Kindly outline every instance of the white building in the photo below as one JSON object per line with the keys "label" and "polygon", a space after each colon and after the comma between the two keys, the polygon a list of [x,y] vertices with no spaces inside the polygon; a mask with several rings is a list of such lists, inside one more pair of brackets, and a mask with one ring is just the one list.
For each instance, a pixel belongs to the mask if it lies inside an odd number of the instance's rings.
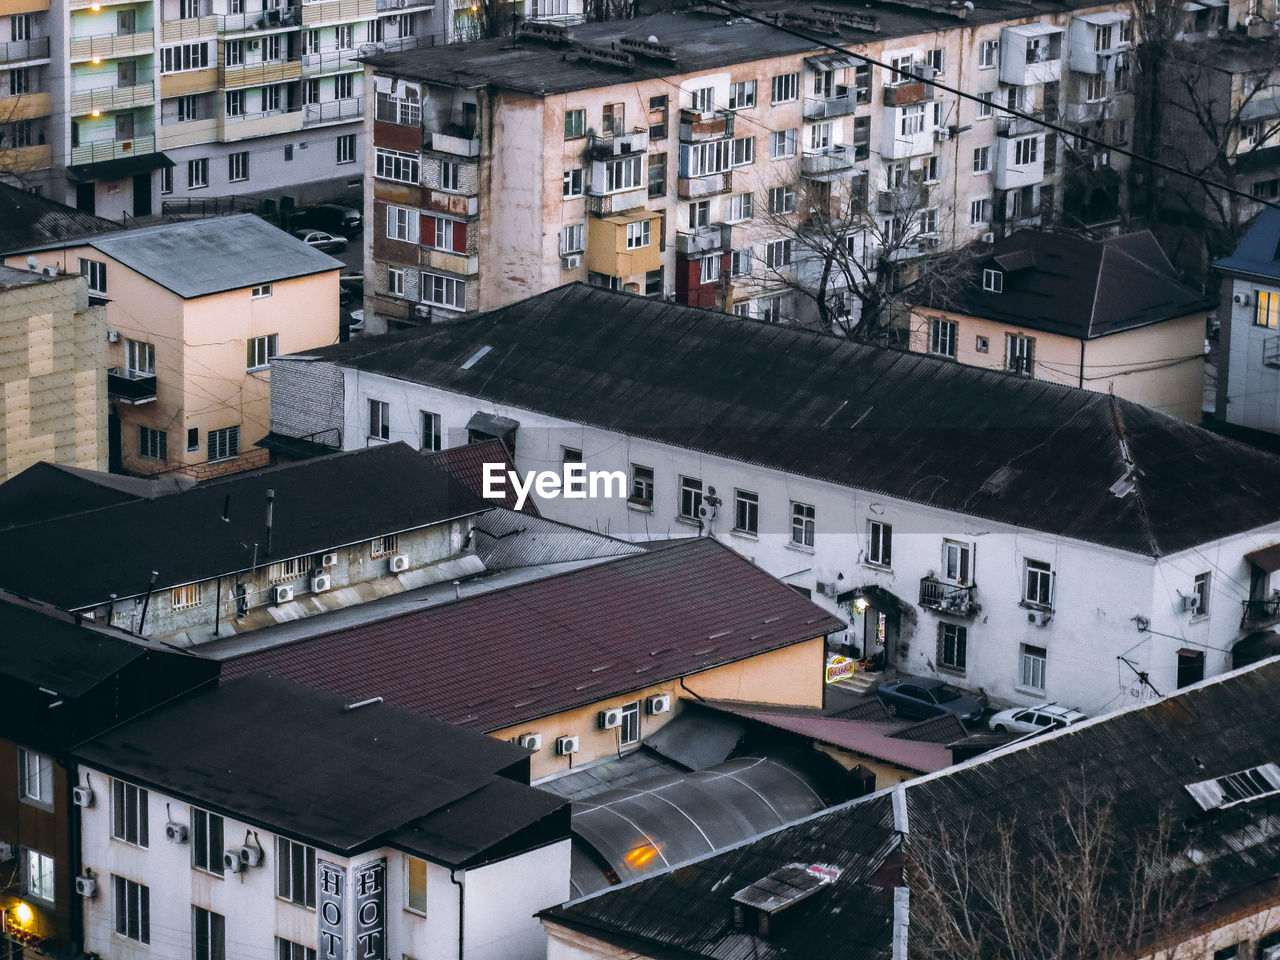
{"label": "white building", "polygon": [[1232,425],[1280,434],[1280,211],[1265,208],[1234,254],[1213,264],[1224,275],[1221,335],[1221,354],[1216,411],[1218,418]]}
{"label": "white building", "polygon": [[[382,442],[369,423],[388,423],[387,438],[417,444],[421,422],[439,420],[448,446],[502,432],[521,471],[559,469],[562,462],[584,460],[588,470],[624,470],[631,499],[538,499],[543,515],[632,538],[713,535],[851,621],[849,643],[871,654],[886,648],[889,661],[909,673],[942,675],[1006,701],[1059,700],[1099,712],[1230,668],[1233,647],[1246,633],[1277,621],[1269,578],[1280,559],[1252,552],[1280,538],[1280,466],[1273,458],[1125,400],[573,284],[463,324],[432,327],[413,339],[347,345],[273,361],[272,430],[297,435],[336,426],[344,449]],[[344,394],[341,418],[323,424],[302,413],[307,393]]]}
{"label": "white building", "polygon": [[76,885],[83,899],[84,951],[104,957],[179,960],[334,960],[463,957],[474,960],[541,957],[546,950],[534,912],[569,895],[569,810],[566,801],[528,786],[529,753],[520,747],[386,707],[377,699],[356,704],[260,673],[202,692],[102,735],[79,749],[83,869]]}

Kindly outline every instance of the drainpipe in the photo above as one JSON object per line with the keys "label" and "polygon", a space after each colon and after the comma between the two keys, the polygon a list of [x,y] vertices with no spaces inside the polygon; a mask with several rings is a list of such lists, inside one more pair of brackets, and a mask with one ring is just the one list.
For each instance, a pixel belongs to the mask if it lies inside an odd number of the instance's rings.
{"label": "drainpipe", "polygon": [[1082,389],[1084,380],[1083,371],[1084,373],[1086,341],[1082,338],[1080,345],[1080,353],[1079,376],[1078,387]]}
{"label": "drainpipe", "polygon": [[456,879],[456,869],[450,869],[450,880],[458,889],[459,916],[458,925],[458,945],[457,956],[458,960],[463,960],[464,956],[465,890],[463,884]]}
{"label": "drainpipe", "polygon": [[215,592],[215,628],[212,635],[217,638],[220,625],[221,583],[222,578],[219,574],[217,581]]}
{"label": "drainpipe", "polygon": [[152,570],[150,579],[137,632],[137,636],[142,636],[152,594],[158,578],[158,571]]}

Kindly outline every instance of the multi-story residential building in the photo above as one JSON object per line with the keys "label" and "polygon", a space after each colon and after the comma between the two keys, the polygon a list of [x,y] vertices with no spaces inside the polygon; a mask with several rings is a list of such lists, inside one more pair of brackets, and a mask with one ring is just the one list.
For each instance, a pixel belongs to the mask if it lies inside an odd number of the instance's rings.
{"label": "multi-story residential building", "polygon": [[105,304],[110,372],[112,466],[143,474],[181,470],[201,479],[265,464],[269,454],[256,443],[268,430],[270,356],[330,344],[338,340],[338,275],[341,263],[252,215],[239,216],[138,228],[8,255],[9,266],[29,264],[87,277],[91,301]]}
{"label": "multi-story residential building", "polygon": [[341,429],[345,446],[359,446],[372,404],[388,404],[390,436],[412,440],[420,409],[438,412],[447,446],[465,443],[480,423],[504,422],[518,471],[549,470],[580,459],[590,471],[620,471],[631,480],[627,497],[537,498],[542,515],[626,537],[714,536],[850,621],[850,644],[912,673],[949,677],[1015,703],[1048,698],[1096,711],[1229,668],[1233,646],[1280,617],[1272,582],[1280,551],[1266,549],[1280,538],[1280,464],[1271,456],[1118,397],[593,288],[577,283],[461,324],[446,324],[358,352],[329,348],[276,366],[273,406],[306,408],[316,379],[339,378],[346,383],[345,412],[313,427]]}
{"label": "multi-story residential building", "polygon": [[63,114],[61,107],[64,96],[66,71],[58,53],[64,43],[64,13],[59,4],[52,9],[49,0],[12,0],[0,7],[0,180],[61,197],[66,174],[56,166],[64,160],[54,147]]}
{"label": "multi-story residential building", "polygon": [[[371,331],[432,316],[489,309],[574,280],[777,320],[803,317],[803,304],[818,282],[812,251],[834,232],[840,248],[895,261],[1033,224],[1061,205],[1063,158],[1080,156],[1033,122],[1001,114],[1002,106],[1056,119],[1092,134],[1100,121],[1119,129],[1132,114],[1127,57],[1133,36],[1126,4],[939,10],[896,6],[790,13],[783,23],[822,28],[847,55],[754,22],[684,12],[564,29],[538,24],[525,25],[514,39],[364,57],[372,104],[367,162],[366,312]],[[862,56],[971,92],[978,102],[864,62]],[[1106,167],[1114,160],[1106,151],[1088,154],[1088,165]]]}
{"label": "multi-story residential building", "polygon": [[217,680],[218,664],[128,637],[118,631],[1,594],[0,605],[0,789],[7,801],[0,805],[0,946],[7,955],[67,959],[83,956],[82,902],[73,883],[81,865],[79,778],[70,748],[139,714]]}
{"label": "multi-story residential building", "polygon": [[[0,534],[10,560],[0,560],[0,586],[144,636],[183,646],[302,619],[428,584],[482,572],[485,567],[465,544],[476,517],[491,507],[400,443],[380,448],[238,475],[155,498],[129,500],[82,513],[71,513],[12,527]],[[359,510],[351,504],[351,491],[377,487],[383,492]],[[144,546],[135,537],[139,531],[175,531],[175,536],[147,536]],[[49,562],[31,563],[32,556],[49,557]]]}
{"label": "multi-story residential building", "polygon": [[1221,342],[1215,416],[1223,423],[1274,434],[1280,433],[1280,210],[1265,209],[1231,256],[1214,262],[1214,267],[1221,275]]}
{"label": "multi-story residential building", "polygon": [[185,698],[94,738],[75,750],[80,764],[78,787],[90,802],[81,810],[83,862],[75,880],[84,917],[84,950],[104,956],[215,960],[241,957],[318,958],[466,957],[478,960],[532,960],[545,955],[545,940],[534,912],[569,898],[569,803],[529,785],[529,750],[383,704],[379,696],[361,700],[324,693],[278,678],[255,674]]}
{"label": "multi-story residential building", "polygon": [[1123,397],[1193,422],[1199,422],[1204,401],[1204,346],[1208,313],[1216,301],[1186,288],[1149,230],[1095,241],[1062,234],[1027,230],[996,242],[989,253],[973,260],[966,279],[935,291],[928,302],[913,307],[909,346],[914,351]]}
{"label": "multi-story residential building", "polygon": [[43,460],[101,471],[107,467],[107,351],[105,311],[89,304],[86,280],[79,276],[52,275],[0,266],[0,381],[5,384],[4,396],[0,398],[0,482]]}

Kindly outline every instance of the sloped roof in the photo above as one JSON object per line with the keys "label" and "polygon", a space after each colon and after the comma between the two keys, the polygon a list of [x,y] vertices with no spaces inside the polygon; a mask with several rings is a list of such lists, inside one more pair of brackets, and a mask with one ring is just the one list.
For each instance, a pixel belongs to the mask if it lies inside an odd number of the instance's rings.
{"label": "sloped roof", "polygon": [[[515,471],[515,466],[505,445],[496,438],[473,443],[469,443],[426,454],[427,459],[434,462],[461,482],[478,497],[484,497],[484,474],[485,464],[501,464],[504,471]],[[502,489],[504,494],[503,499],[490,501],[512,510],[516,509],[517,496],[511,484],[504,483]],[[531,496],[526,501],[521,511],[538,515],[538,510]]]}
{"label": "sloped roof", "polygon": [[380,696],[400,708],[488,731],[557,713],[842,629],[843,623],[713,539],[685,539],[664,549],[627,557],[225,660],[224,676],[234,677],[261,669],[353,696]]}
{"label": "sloped roof", "polygon": [[[106,602],[113,592],[120,600],[146,593],[153,571],[157,571],[156,590],[249,569],[252,565],[292,558],[482,512],[490,507],[403,443],[397,443],[239,474],[201,483],[192,489],[152,499],[131,501],[0,531],[0,586],[71,610]],[[266,491],[274,490],[272,546],[267,552]]]}
{"label": "sloped roof", "polygon": [[1264,207],[1234,253],[1213,263],[1214,267],[1225,272],[1263,278],[1273,282],[1280,281],[1280,210]]}
{"label": "sloped roof", "polygon": [[158,224],[91,239],[89,245],[184,298],[188,299],[341,269],[344,264],[250,213],[231,216]]}
{"label": "sloped roof", "polygon": [[47,248],[108,232],[121,230],[123,225],[0,182],[0,254],[12,254]]}
{"label": "sloped roof", "polygon": [[178,475],[153,478],[140,478],[94,471],[41,461],[0,484],[0,527],[32,523],[119,503],[165,495],[190,488],[195,482]]}
{"label": "sloped roof", "polygon": [[[437,387],[493,405],[503,404],[983,518],[1158,556],[1280,520],[1280,459],[1124,399],[690,307],[578,284],[564,286],[462,323],[431,326],[410,339],[370,340],[307,352],[352,368]],[[1138,472],[1136,492],[1118,498],[1109,489],[1131,469],[1122,456],[1121,430]],[[492,349],[466,370],[462,364],[485,345]],[[1004,484],[987,482],[1001,469]]]}
{"label": "sloped roof", "polygon": [[[1021,230],[997,242],[988,255],[974,266],[971,282],[928,305],[1023,328],[1081,339],[1093,339],[1211,309],[1215,302],[1184,285],[1149,230],[1098,240],[1038,230]],[[993,268],[1003,271],[1002,293],[994,293],[983,290],[982,270]]]}

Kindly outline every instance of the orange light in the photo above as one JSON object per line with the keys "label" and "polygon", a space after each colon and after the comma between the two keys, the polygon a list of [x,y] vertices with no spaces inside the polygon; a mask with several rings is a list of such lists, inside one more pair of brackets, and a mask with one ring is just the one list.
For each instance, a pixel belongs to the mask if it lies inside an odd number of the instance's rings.
{"label": "orange light", "polygon": [[101,7],[100,3],[92,3],[90,9],[95,12],[100,11]]}
{"label": "orange light", "polygon": [[34,916],[31,907],[25,903],[19,902],[14,911],[15,916],[18,923],[23,926],[30,924]]}
{"label": "orange light", "polygon": [[95,118],[100,117],[101,111],[95,108],[96,109],[91,110],[91,116]]}
{"label": "orange light", "polygon": [[647,844],[631,849],[623,858],[629,868],[638,869],[650,863],[658,854],[658,850],[651,844]]}
{"label": "orange light", "polygon": [[101,58],[97,56],[93,56],[91,59],[91,63],[94,65],[100,65],[101,61]]}

